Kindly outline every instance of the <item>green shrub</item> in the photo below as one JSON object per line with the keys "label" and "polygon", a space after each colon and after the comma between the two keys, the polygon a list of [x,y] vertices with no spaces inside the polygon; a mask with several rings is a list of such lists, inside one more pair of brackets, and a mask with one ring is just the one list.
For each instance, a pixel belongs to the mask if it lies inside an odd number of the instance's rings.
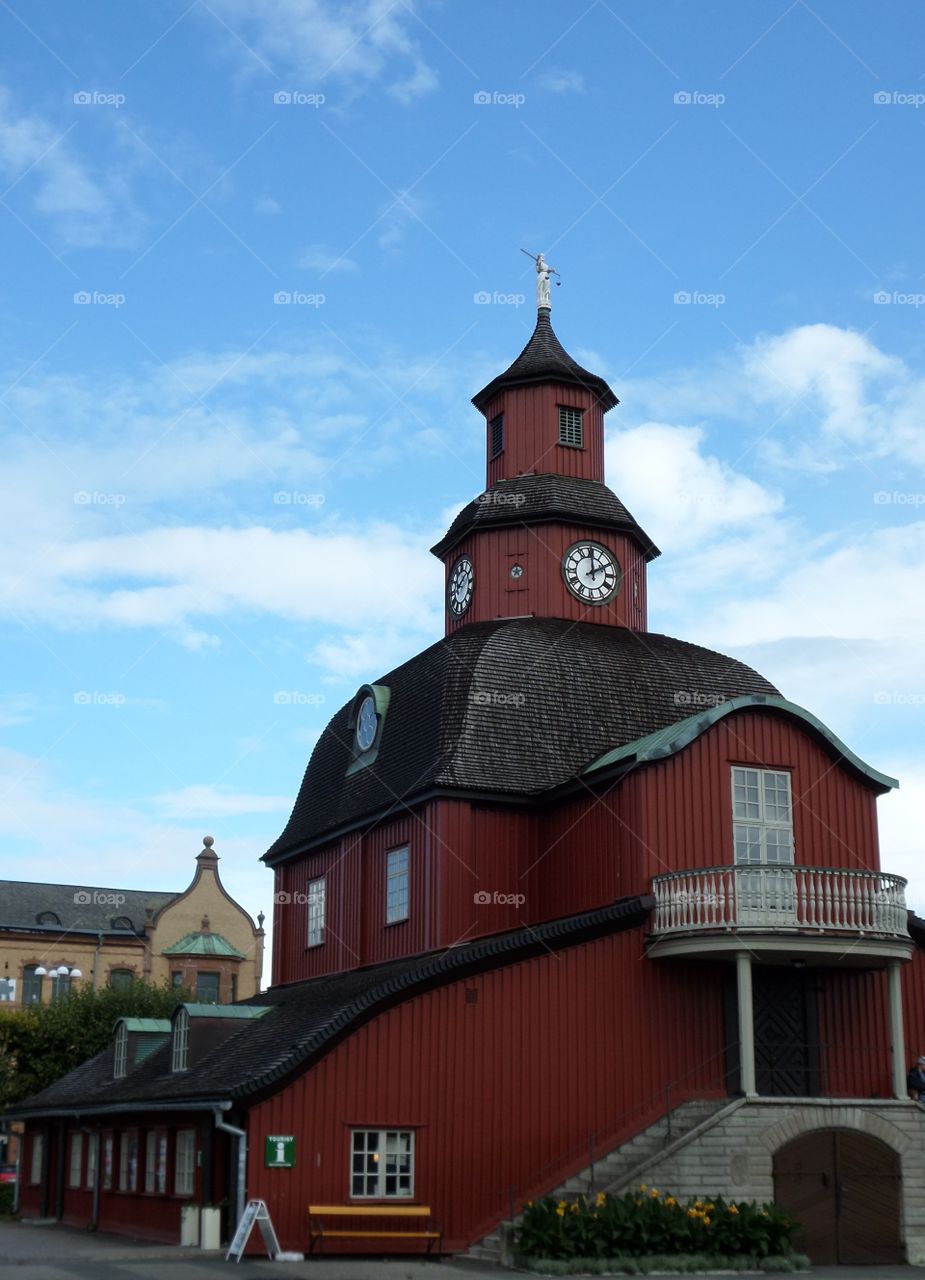
{"label": "green shrub", "polygon": [[13,1210],[15,1185],[11,1183],[0,1183],[0,1217],[7,1217],[11,1215]]}
{"label": "green shrub", "polygon": [[581,1196],[572,1201],[546,1199],[526,1205],[515,1241],[516,1250],[524,1256],[549,1260],[642,1258],[657,1255],[671,1256],[746,1257],[753,1260],[791,1254],[793,1236],[799,1224],[778,1206],[750,1201],[727,1201],[722,1197],[692,1198],[683,1203],[673,1196],[643,1185],[637,1191],[614,1197],[601,1193],[591,1199]]}
{"label": "green shrub", "polygon": [[805,1255],[770,1256],[762,1260],[742,1255],[727,1258],[721,1255],[659,1255],[637,1257],[549,1259],[545,1258],[520,1258],[518,1264],[521,1268],[540,1275],[559,1277],[582,1275],[600,1276],[615,1275],[648,1275],[652,1273],[669,1272],[688,1274],[722,1271],[756,1271],[788,1273],[809,1270],[810,1262]]}

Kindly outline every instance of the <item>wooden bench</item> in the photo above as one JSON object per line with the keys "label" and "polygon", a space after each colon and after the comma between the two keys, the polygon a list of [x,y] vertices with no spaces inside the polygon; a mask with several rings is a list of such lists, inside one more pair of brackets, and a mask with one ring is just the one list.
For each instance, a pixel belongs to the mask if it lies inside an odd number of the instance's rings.
{"label": "wooden bench", "polygon": [[[309,1217],[309,1253],[313,1251],[315,1243],[319,1242],[319,1253],[323,1252],[324,1241],[331,1238],[346,1239],[405,1239],[426,1240],[428,1254],[436,1246],[439,1253],[442,1240],[442,1231],[431,1222],[431,1208],[424,1206],[362,1205],[310,1205],[308,1209]],[[341,1219],[403,1219],[426,1220],[424,1230],[412,1230],[413,1223],[409,1223],[409,1230],[343,1230],[338,1228]],[[326,1228],[324,1218],[335,1218],[334,1229]]]}

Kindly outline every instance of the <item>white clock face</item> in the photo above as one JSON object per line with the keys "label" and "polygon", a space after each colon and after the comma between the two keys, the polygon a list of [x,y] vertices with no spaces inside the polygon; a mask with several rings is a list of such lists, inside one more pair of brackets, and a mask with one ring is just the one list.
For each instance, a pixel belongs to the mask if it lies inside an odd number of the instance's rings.
{"label": "white clock face", "polygon": [[356,738],[358,747],[362,751],[366,751],[371,748],[375,740],[378,727],[378,718],[376,713],[374,698],[368,694],[361,703],[356,722]]}
{"label": "white clock face", "polygon": [[562,564],[565,581],[569,588],[578,599],[587,604],[600,605],[610,600],[618,591],[620,583],[620,571],[618,563],[612,553],[598,543],[586,541],[574,544],[565,553]]}
{"label": "white clock face", "polygon": [[457,616],[462,616],[468,609],[472,599],[474,583],[474,573],[472,563],[468,556],[463,556],[454,564],[450,577],[447,589],[447,602],[450,612]]}

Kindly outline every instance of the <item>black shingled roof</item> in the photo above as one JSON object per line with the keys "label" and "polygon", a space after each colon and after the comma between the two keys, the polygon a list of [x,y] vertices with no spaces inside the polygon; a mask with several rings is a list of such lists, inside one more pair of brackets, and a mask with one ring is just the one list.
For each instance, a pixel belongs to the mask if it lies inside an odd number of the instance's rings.
{"label": "black shingled roof", "polygon": [[550,473],[522,475],[499,481],[467,505],[457,516],[445,536],[431,550],[439,559],[473,530],[488,527],[519,526],[552,521],[612,529],[627,533],[638,542],[648,561],[661,553],[615,494],[602,482]]}
{"label": "black shingled roof", "polygon": [[466,625],[375,682],[392,691],[377,755],[373,765],[347,775],[352,756],[351,702],[337,712],[315,746],[287,827],[263,858],[271,865],[343,830],[430,793],[464,793],[513,802],[524,801],[566,784],[606,751],[678,722],[691,699],[708,706],[742,694],[779,692],[769,682],[743,663],[702,647],[655,633],[639,633],[620,627],[547,618],[526,618]]}
{"label": "black shingled roof", "polygon": [[[68,885],[0,880],[0,928],[11,930],[49,931],[58,936],[64,930],[83,932],[110,932],[114,919],[125,918],[131,921],[134,932],[142,933],[148,906],[156,913],[178,896],[175,892],[104,888],[85,885]],[[61,924],[38,925],[38,917],[45,912],[55,913]]]}
{"label": "black shingled roof", "polygon": [[506,371],[496,377],[472,398],[472,403],[483,412],[500,391],[508,387],[527,385],[551,381],[579,386],[593,393],[601,403],[605,412],[620,402],[604,379],[580,366],[563,348],[552,328],[548,309],[539,309],[535,329],[525,348]]}
{"label": "black shingled roof", "polygon": [[262,1017],[246,1021],[186,1072],[170,1072],[170,1043],[163,1045],[125,1078],[114,1081],[111,1048],[103,1051],[41,1092],[7,1110],[8,1117],[82,1113],[181,1106],[239,1100],[254,1101],[282,1087],[369,1020],[421,993],[475,975],[642,925],[655,902],[650,896],[626,898],[594,911],[482,939],[446,950],[274,988],[239,1003],[270,1007]]}

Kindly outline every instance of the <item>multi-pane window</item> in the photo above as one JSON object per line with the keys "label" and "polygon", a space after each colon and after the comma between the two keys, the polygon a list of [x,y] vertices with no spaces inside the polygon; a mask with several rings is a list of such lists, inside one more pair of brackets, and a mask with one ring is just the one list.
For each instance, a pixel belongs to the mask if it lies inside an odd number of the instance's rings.
{"label": "multi-pane window", "polygon": [[124,1022],[120,1022],[115,1035],[114,1044],[114,1059],[113,1074],[116,1079],[123,1078],[127,1072],[128,1044],[128,1033]]}
{"label": "multi-pane window", "polygon": [[0,978],[0,1003],[10,1003],[15,1002],[16,996],[16,980],[8,978]]}
{"label": "multi-pane window", "polygon": [[32,1136],[30,1171],[30,1185],[37,1185],[41,1183],[44,1158],[44,1134],[36,1134]]}
{"label": "multi-pane window", "polygon": [[582,410],[564,406],[558,407],[559,444],[575,447],[583,447],[583,415]]}
{"label": "multi-pane window", "polygon": [[735,860],[737,864],[791,864],[793,860],[793,834],[790,778],[789,773],[734,767],[732,771]]}
{"label": "multi-pane window", "polygon": [[69,974],[59,974],[55,973],[52,980],[51,999],[51,1003],[57,1003],[65,999],[69,996],[71,987],[71,979]]}
{"label": "multi-pane window", "polygon": [[97,1166],[99,1149],[99,1133],[93,1133],[88,1136],[85,1181],[85,1189],[93,1189],[96,1179]]}
{"label": "multi-pane window", "polygon": [[118,1189],[121,1191],[136,1192],[138,1184],[138,1131],[123,1131],[120,1138],[120,1151]]}
{"label": "multi-pane window", "polygon": [[326,886],[324,877],[309,881],[307,888],[307,946],[314,946],[321,945],[324,941],[326,900]]}
{"label": "multi-pane window", "polygon": [[219,1004],[220,974],[212,972],[196,972],[196,998],[198,1002],[208,1004]]}
{"label": "multi-pane window", "polygon": [[131,988],[134,978],[133,972],[129,969],[121,968],[115,968],[110,971],[109,980],[109,987],[115,990],[126,990]]}
{"label": "multi-pane window", "polygon": [[488,426],[489,436],[489,455],[491,459],[496,457],[504,450],[504,435],[503,414],[499,414],[490,421]]}
{"label": "multi-pane window", "polygon": [[173,1025],[172,1044],[171,1069],[173,1073],[188,1070],[189,1030],[189,1013],[185,1008],[181,1008],[175,1016]]}
{"label": "multi-pane window", "polygon": [[114,1138],[111,1132],[104,1135],[103,1148],[103,1152],[102,1185],[104,1190],[111,1190],[113,1183],[114,1149]]}
{"label": "multi-pane window", "polygon": [[386,922],[391,923],[407,919],[409,912],[409,851],[408,846],[390,851],[387,856],[386,881]]}
{"label": "multi-pane window", "polygon": [[36,976],[36,965],[24,966],[23,972],[22,991],[22,1005],[41,1004],[41,988],[42,980],[41,976]]}
{"label": "multi-pane window", "polygon": [[145,1192],[151,1194],[163,1194],[166,1190],[167,1140],[166,1130],[154,1130],[147,1133],[146,1151]]}
{"label": "multi-pane window", "polygon": [[77,1132],[71,1135],[70,1144],[70,1152],[68,1184],[69,1188],[80,1188],[83,1160],[83,1133]]}
{"label": "multi-pane window", "polygon": [[176,1137],[174,1193],[179,1196],[192,1196],[194,1189],[195,1152],[195,1130],[189,1129],[178,1131]]}
{"label": "multi-pane window", "polygon": [[352,1140],[351,1196],[361,1198],[411,1198],[414,1193],[414,1131],[388,1130],[353,1130]]}

